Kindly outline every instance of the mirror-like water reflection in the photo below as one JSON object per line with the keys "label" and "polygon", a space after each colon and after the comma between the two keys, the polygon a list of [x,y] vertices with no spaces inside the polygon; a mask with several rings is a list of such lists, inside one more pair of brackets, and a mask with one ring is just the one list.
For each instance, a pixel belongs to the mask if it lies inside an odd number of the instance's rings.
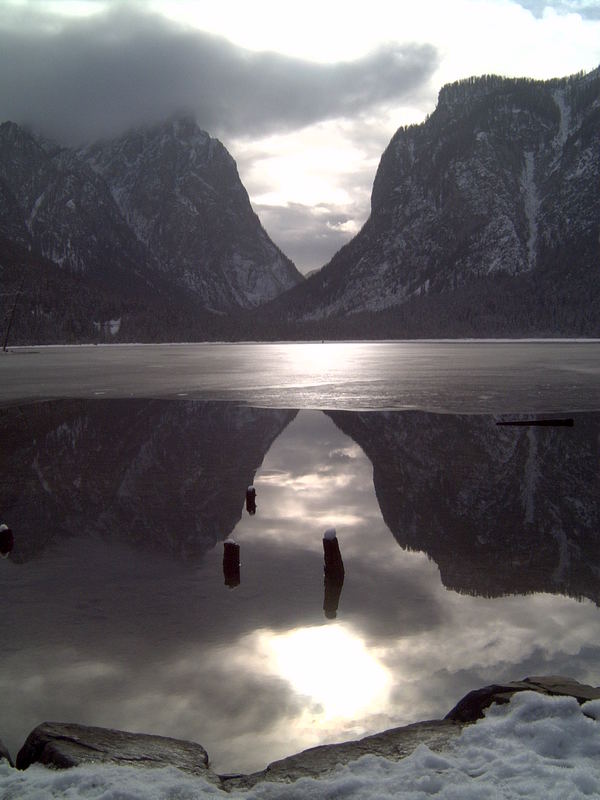
{"label": "mirror-like water reflection", "polygon": [[[5,466],[0,493],[0,515],[14,532],[14,548],[0,564],[1,636],[0,689],[3,699],[0,736],[14,753],[34,726],[45,719],[66,720],[188,738],[204,744],[217,771],[249,771],[302,748],[445,714],[462,695],[477,685],[539,673],[561,673],[596,684],[600,633],[598,542],[600,527],[598,459],[600,414],[577,414],[573,428],[497,427],[493,417],[440,415],[417,412],[289,412],[196,401],[68,401],[9,408],[0,411],[0,455]],[[325,580],[323,533],[335,527],[345,570],[340,578]],[[236,576],[227,573],[222,542],[229,537],[239,545]]]}

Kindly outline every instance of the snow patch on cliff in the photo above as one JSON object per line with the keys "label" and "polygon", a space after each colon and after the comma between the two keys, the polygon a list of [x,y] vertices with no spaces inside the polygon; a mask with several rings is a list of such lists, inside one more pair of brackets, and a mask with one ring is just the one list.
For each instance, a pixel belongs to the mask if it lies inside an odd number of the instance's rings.
{"label": "snow patch on cliff", "polygon": [[528,268],[532,270],[535,266],[538,229],[538,223],[537,223],[540,201],[535,180],[535,166],[534,153],[530,151],[524,153],[524,165],[521,180],[524,208],[528,229],[527,251],[528,255]]}
{"label": "snow patch on cliff", "polygon": [[553,94],[554,99],[560,113],[560,117],[559,126],[556,139],[561,149],[565,144],[570,132],[571,124],[570,108],[566,100],[565,93],[566,89],[557,89]]}

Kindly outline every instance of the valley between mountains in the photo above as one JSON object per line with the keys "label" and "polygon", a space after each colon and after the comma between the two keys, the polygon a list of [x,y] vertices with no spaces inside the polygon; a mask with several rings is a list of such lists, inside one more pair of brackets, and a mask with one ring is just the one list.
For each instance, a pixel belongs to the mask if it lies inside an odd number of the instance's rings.
{"label": "valley between mountains", "polygon": [[373,184],[370,216],[359,233],[317,272],[306,279],[267,234],[253,209],[231,154],[190,117],[181,116],[75,149],[47,141],[9,120],[0,126],[0,276],[3,304],[0,314],[3,339],[10,325],[10,344],[265,339],[599,336],[600,325],[600,68],[588,73],[547,81],[481,76],[442,87],[435,110],[423,124],[399,128],[383,154]]}

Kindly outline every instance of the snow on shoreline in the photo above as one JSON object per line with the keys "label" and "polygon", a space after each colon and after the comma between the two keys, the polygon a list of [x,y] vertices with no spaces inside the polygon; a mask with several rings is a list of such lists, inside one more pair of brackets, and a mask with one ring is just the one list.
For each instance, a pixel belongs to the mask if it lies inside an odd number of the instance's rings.
{"label": "snow on shoreline", "polygon": [[566,696],[552,697],[527,691],[516,694],[508,705],[490,707],[482,721],[467,727],[446,752],[436,754],[422,744],[410,756],[397,762],[368,754],[321,779],[303,778],[293,783],[262,782],[245,791],[234,791],[229,795],[210,783],[172,768],[147,770],[125,767],[91,765],[57,772],[35,764],[23,773],[10,768],[7,762],[0,762],[0,797],[4,800],[39,800],[49,798],[66,798],[72,800],[192,800],[229,796],[238,800],[312,800],[327,798],[375,798],[382,800],[401,797],[405,800],[458,800],[527,798],[531,800],[580,800],[600,796],[600,700],[591,700],[579,707],[576,698]]}
{"label": "snow on shoreline", "polygon": [[456,344],[460,343],[471,344],[523,344],[532,343],[549,344],[572,343],[578,344],[585,343],[600,344],[600,338],[588,337],[544,337],[522,338],[473,338],[464,337],[460,338],[426,339],[409,339],[337,340],[331,339],[324,342],[317,340],[205,340],[194,342],[110,342],[59,344],[30,344],[9,346],[8,351],[27,351],[33,349],[55,349],[98,348],[111,349],[133,347],[190,347],[208,345],[223,345],[228,346],[251,345],[288,345],[357,344]]}

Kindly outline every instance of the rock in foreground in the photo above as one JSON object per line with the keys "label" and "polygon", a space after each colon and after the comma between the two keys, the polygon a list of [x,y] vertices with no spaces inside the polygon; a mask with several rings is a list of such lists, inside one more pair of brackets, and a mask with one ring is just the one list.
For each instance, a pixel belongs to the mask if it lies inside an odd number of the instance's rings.
{"label": "rock in foreground", "polygon": [[446,715],[445,719],[466,724],[474,722],[484,717],[484,710],[494,703],[501,704],[508,703],[516,692],[527,691],[535,691],[542,694],[560,696],[571,696],[576,698],[580,704],[590,700],[600,698],[600,687],[594,687],[580,683],[567,677],[559,676],[538,676],[525,678],[521,681],[509,682],[505,684],[493,684],[471,692],[461,699],[457,705]]}
{"label": "rock in foreground", "polygon": [[17,756],[16,763],[17,768],[23,770],[35,762],[58,768],[68,768],[87,763],[108,763],[127,766],[158,767],[172,766],[189,773],[201,776],[209,780],[219,780],[208,768],[208,755],[204,748],[196,743],[166,737],[135,733],[67,723],[46,722],[33,729]]}
{"label": "rock in foreground", "polygon": [[397,761],[409,755],[421,744],[425,744],[430,750],[440,752],[448,748],[453,738],[459,735],[463,727],[460,723],[450,720],[434,720],[416,723],[382,732],[359,740],[314,747],[269,764],[265,770],[250,775],[230,776],[223,776],[223,789],[246,789],[261,781],[269,781],[292,782],[304,777],[319,778],[329,774],[339,767],[368,754],[374,755]]}
{"label": "rock in foreground", "polygon": [[[89,763],[109,763],[117,765],[145,767],[174,767],[212,782],[226,791],[248,789],[264,781],[291,783],[301,778],[320,779],[330,775],[338,768],[367,755],[379,756],[396,762],[410,755],[421,743],[434,752],[448,752],[465,727],[483,717],[485,709],[495,703],[507,703],[516,692],[532,691],[547,695],[575,697],[580,704],[600,697],[600,687],[592,687],[562,676],[542,676],[501,684],[495,684],[470,692],[448,714],[445,719],[420,722],[389,730],[354,741],[318,746],[271,763],[264,770],[248,775],[217,775],[208,768],[208,755],[202,746],[196,743],[159,736],[133,733],[66,723],[44,722],[31,733],[17,756],[16,767],[23,770],[35,762],[56,768],[67,768]],[[0,743],[0,758],[11,759]]]}

